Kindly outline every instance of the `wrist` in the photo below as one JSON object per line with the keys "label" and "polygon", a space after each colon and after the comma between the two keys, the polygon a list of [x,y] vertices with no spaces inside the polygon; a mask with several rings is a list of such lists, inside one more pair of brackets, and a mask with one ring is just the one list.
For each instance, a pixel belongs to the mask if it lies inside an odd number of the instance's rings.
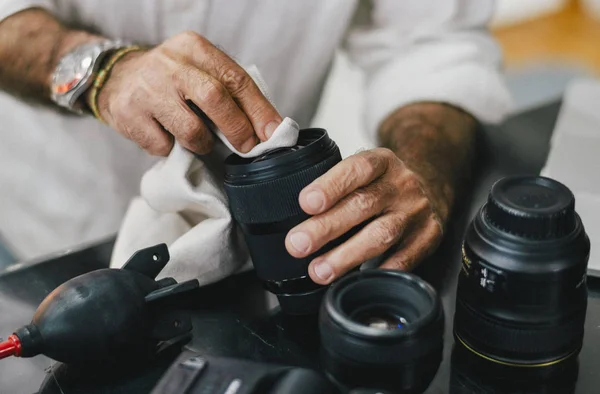
{"label": "wrist", "polygon": [[112,83],[119,75],[122,66],[129,60],[134,57],[138,56],[143,49],[139,46],[131,45],[115,49],[108,53],[101,63],[97,73],[95,75],[91,86],[86,91],[83,96],[86,106],[93,115],[99,120],[106,123],[106,111],[108,107],[108,99],[112,87]]}
{"label": "wrist", "polygon": [[450,215],[460,190],[465,189],[471,168],[475,137],[476,123],[472,117],[459,109],[440,103],[417,103],[399,109],[388,117],[381,125],[379,136],[382,145],[392,150],[418,178],[441,221],[445,223]]}

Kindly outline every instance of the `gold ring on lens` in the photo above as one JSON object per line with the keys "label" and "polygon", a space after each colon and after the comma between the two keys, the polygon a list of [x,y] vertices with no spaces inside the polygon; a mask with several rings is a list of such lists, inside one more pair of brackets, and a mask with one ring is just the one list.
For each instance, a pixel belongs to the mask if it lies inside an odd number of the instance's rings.
{"label": "gold ring on lens", "polygon": [[495,363],[503,365],[512,367],[529,368],[544,367],[554,365],[559,363],[569,358],[577,352],[577,350],[572,352],[565,356],[559,359],[548,362],[536,364],[519,364],[506,362],[494,359],[488,356],[482,354],[478,352],[474,349],[468,345],[455,333],[455,335],[459,342],[467,349],[476,355],[482,358]]}

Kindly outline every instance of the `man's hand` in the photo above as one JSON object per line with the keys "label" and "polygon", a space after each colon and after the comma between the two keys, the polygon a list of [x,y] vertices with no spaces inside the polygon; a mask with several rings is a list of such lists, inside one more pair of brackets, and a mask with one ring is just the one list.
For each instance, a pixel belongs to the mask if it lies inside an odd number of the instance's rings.
{"label": "man's hand", "polygon": [[121,134],[152,154],[163,156],[169,154],[175,138],[183,147],[200,154],[208,153],[212,149],[213,136],[201,119],[190,109],[186,101],[192,101],[219,128],[236,149],[244,153],[250,151],[258,142],[267,140],[281,122],[282,118],[261,92],[250,76],[238,64],[203,37],[193,32],[184,32],[147,51],[130,53],[116,64],[98,98],[100,113],[106,122]]}
{"label": "man's hand", "polygon": [[420,260],[429,254],[441,240],[442,230],[440,215],[432,208],[438,204],[431,202],[418,175],[412,171],[389,149],[380,148],[359,153],[344,160],[303,190],[300,196],[302,210],[314,216],[299,225],[288,234],[286,241],[287,250],[295,257],[305,257],[364,221],[374,217],[365,227],[343,244],[314,260],[308,271],[315,282],[325,284],[367,260],[383,253],[400,242],[400,250],[396,252],[383,263],[382,267],[409,270]]}
{"label": "man's hand", "polygon": [[411,270],[426,257],[435,251],[441,241],[444,228],[455,199],[455,191],[463,187],[469,173],[476,123],[471,116],[455,108],[441,104],[422,103],[403,108],[391,116],[383,123],[380,133],[383,145],[388,147],[361,152],[347,158],[302,190],[299,199],[301,208],[312,217],[290,230],[286,238],[286,248],[293,257],[302,258],[314,253],[327,243],[339,237],[357,225],[371,219],[362,229],[345,242],[313,260],[309,266],[309,273],[313,281],[320,284],[327,284],[369,259],[390,251],[381,267],[402,270]]}

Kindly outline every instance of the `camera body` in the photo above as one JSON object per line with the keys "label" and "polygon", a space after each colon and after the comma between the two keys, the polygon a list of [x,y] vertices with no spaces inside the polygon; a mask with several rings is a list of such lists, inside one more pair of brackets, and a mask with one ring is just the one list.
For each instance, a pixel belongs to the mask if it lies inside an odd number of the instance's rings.
{"label": "camera body", "polygon": [[150,394],[318,394],[339,394],[337,387],[319,373],[309,369],[273,364],[261,363],[242,359],[221,357],[207,357],[191,351],[185,350],[175,361],[163,376]]}

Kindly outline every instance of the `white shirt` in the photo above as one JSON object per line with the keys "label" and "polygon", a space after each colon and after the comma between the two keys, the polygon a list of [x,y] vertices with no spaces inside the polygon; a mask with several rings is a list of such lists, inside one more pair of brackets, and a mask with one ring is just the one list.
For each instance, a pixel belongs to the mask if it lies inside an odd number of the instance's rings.
{"label": "white shirt", "polygon": [[[499,71],[501,52],[485,27],[493,12],[494,0],[373,0],[367,3],[353,0],[0,0],[0,21],[14,13],[30,7],[44,7],[64,22],[89,28],[110,38],[123,38],[143,44],[157,44],[169,37],[186,30],[193,30],[205,36],[242,64],[257,64],[281,115],[293,118],[303,127],[308,127],[318,104],[336,49],[346,50],[350,59],[365,72],[364,130],[373,138],[381,121],[396,108],[415,101],[442,101],[464,108],[484,122],[498,122],[507,111],[510,101]],[[130,199],[139,194],[139,179],[154,160],[134,145],[91,117],[66,115],[53,108],[35,107],[0,91],[0,232],[21,258],[31,258],[101,238],[117,231]]]}

